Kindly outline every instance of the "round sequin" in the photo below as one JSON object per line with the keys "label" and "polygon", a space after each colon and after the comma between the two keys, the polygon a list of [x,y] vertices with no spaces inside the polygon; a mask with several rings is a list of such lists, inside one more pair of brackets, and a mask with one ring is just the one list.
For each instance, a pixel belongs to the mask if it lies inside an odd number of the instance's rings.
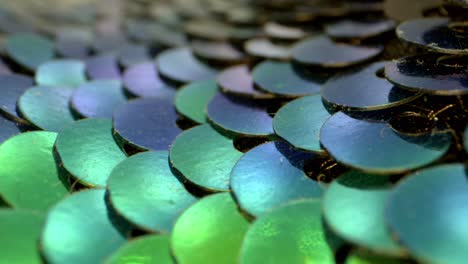
{"label": "round sequin", "polygon": [[332,38],[339,39],[364,39],[378,36],[384,33],[390,32],[396,27],[396,23],[391,20],[385,20],[370,22],[361,22],[349,20],[345,20],[325,26],[325,31],[328,36]]}
{"label": "round sequin", "polygon": [[161,264],[173,264],[174,262],[170,253],[169,240],[169,236],[165,235],[147,235],[129,241],[112,254],[104,263],[107,264],[126,264],[130,263],[147,264],[152,264],[156,263]]}
{"label": "round sequin", "polygon": [[30,70],[35,70],[38,66],[47,61],[51,60],[54,56],[54,46],[53,42],[39,35],[32,33],[16,33],[18,34],[11,35],[6,39],[5,48],[7,53],[14,61]]}
{"label": "round sequin", "polygon": [[324,195],[323,202],[323,210],[324,218],[330,228],[339,236],[355,244],[382,254],[397,256],[401,256],[405,254],[400,246],[393,240],[385,222],[385,208],[392,185],[388,176],[367,174],[355,171],[352,171],[341,176],[329,185]]}
{"label": "round sequin", "polygon": [[146,61],[150,60],[148,49],[144,45],[138,44],[128,44],[119,49],[118,54],[118,62],[125,67],[129,67],[136,64],[142,63]]}
{"label": "round sequin", "polygon": [[49,61],[44,63],[39,66],[36,72],[35,79],[37,84],[42,86],[63,87],[76,87],[85,82],[86,80],[84,71],[85,67],[84,63],[78,60],[66,59],[57,60]]}
{"label": "round sequin", "polygon": [[301,41],[293,47],[292,56],[295,61],[301,64],[317,67],[332,68],[342,68],[365,62],[377,56],[383,51],[383,47],[371,47],[357,46],[341,43],[335,43],[327,37],[323,36],[318,36]]}
{"label": "round sequin", "polygon": [[451,95],[468,94],[468,79],[465,67],[457,67],[454,64],[453,67],[443,65],[438,63],[439,55],[416,55],[415,56],[407,57],[388,63],[385,68],[385,74],[389,81],[397,85],[411,90],[422,91],[428,93],[440,95]]}
{"label": "round sequin", "polygon": [[63,182],[58,173],[53,154],[53,145],[57,137],[57,133],[38,131],[36,132],[28,132],[12,137],[0,145],[0,194],[5,201],[15,208],[31,209],[45,211],[52,205],[68,193],[66,186]]}
{"label": "round sequin", "polygon": [[115,210],[124,217],[141,228],[154,232],[170,232],[177,217],[189,206],[197,200],[186,191],[184,187],[172,173],[169,166],[168,159],[168,151],[162,151],[154,152],[150,151],[137,154],[126,159],[120,163],[113,169],[108,181],[108,188],[112,205]]}
{"label": "round sequin", "polygon": [[252,77],[255,83],[260,89],[276,94],[290,96],[298,96],[319,93],[321,86],[324,81],[323,77],[301,72],[297,69],[295,69],[291,63],[269,61],[265,61],[255,66],[252,72]]}
{"label": "round sequin", "polygon": [[205,197],[185,211],[176,222],[171,238],[171,247],[177,263],[203,264],[215,261],[218,263],[233,264],[238,263],[239,255],[241,244],[248,227],[248,223],[238,211],[234,201],[229,193],[224,193],[220,194],[216,194]]}
{"label": "round sequin", "polygon": [[120,71],[118,66],[117,59],[116,55],[112,54],[104,54],[102,55],[98,55],[90,58],[86,60],[86,72],[90,79],[94,80],[105,79],[120,79],[121,77]]}
{"label": "round sequin", "polygon": [[275,115],[273,122],[274,131],[279,136],[287,141],[295,147],[303,150],[317,152],[323,152],[319,140],[320,129],[325,121],[331,116],[324,107],[322,103],[322,99],[320,95],[314,95],[297,99],[283,106]]}
{"label": "round sequin", "polygon": [[279,141],[262,144],[252,149],[243,155],[234,167],[231,173],[231,188],[241,208],[253,216],[260,216],[271,209],[291,201],[304,198],[320,198],[322,191],[318,183],[308,178],[303,171],[303,167],[305,162],[313,157],[311,154],[294,150],[293,148],[286,143]]}
{"label": "round sequin", "polygon": [[217,191],[225,191],[229,190],[229,179],[231,171],[237,161],[243,154],[235,148],[232,140],[220,134],[208,125],[201,125],[193,128],[184,132],[176,138],[170,150],[170,159],[171,165],[175,168],[190,182],[205,189]]}
{"label": "round sequin", "polygon": [[449,18],[422,18],[408,21],[401,23],[397,28],[396,32],[398,37],[402,40],[440,53],[455,54],[468,54],[468,42],[463,34],[458,33],[455,29],[451,28]]}
{"label": "round sequin", "polygon": [[236,65],[238,66],[233,66],[221,71],[217,78],[217,83],[221,90],[225,93],[230,93],[234,95],[243,96],[250,98],[261,99],[265,99],[274,97],[273,95],[263,92],[255,87],[253,80],[250,74],[249,69],[247,65]]}
{"label": "round sequin", "polygon": [[272,117],[268,115],[266,110],[261,103],[252,100],[236,98],[236,97],[225,95],[221,93],[217,93],[210,101],[207,108],[207,112],[209,120],[218,126],[225,130],[235,134],[244,134],[254,136],[267,136],[273,134],[272,121]]}
{"label": "round sequin", "polygon": [[131,66],[124,71],[123,80],[126,91],[133,95],[137,97],[157,97],[166,99],[172,101],[174,97],[175,93],[175,89],[165,84],[163,80],[162,81],[157,73],[156,65],[152,62],[146,62]]}
{"label": "round sequin", "polygon": [[32,123],[34,125],[44,130],[59,132],[61,129],[74,121],[72,114],[69,108],[69,101],[73,93],[73,89],[68,88],[54,87],[40,86],[38,87],[33,87],[27,90],[20,98],[18,102],[18,106],[22,116]]}
{"label": "round sequin", "polygon": [[198,41],[191,41],[191,47],[194,55],[208,62],[212,62],[216,64],[225,65],[233,65],[238,64],[246,60],[245,55],[240,51],[236,49],[231,45],[225,42],[218,42]]}
{"label": "round sequin", "polygon": [[400,182],[390,195],[386,215],[386,219],[392,231],[398,239],[409,251],[415,258],[425,263],[447,263],[460,264],[465,263],[468,256],[468,252],[464,249],[468,248],[468,231],[466,219],[468,215],[468,194],[467,173],[464,165],[455,163],[437,166],[416,172]]}
{"label": "round sequin", "polygon": [[112,121],[103,119],[87,119],[78,121],[63,129],[58,135],[55,147],[60,158],[62,166],[74,177],[80,182],[86,185],[103,187],[106,186],[106,182],[113,168],[126,157],[114,140],[112,133]]}
{"label": "round sequin", "polygon": [[374,122],[355,119],[339,111],[329,118],[324,124],[320,132],[320,141],[323,146],[337,161],[352,167],[375,173],[397,173],[420,167],[428,164],[442,157],[447,151],[450,145],[451,137],[449,134],[442,133],[414,135],[416,136],[399,134],[391,128],[388,124],[381,122]]}
{"label": "round sequin", "polygon": [[207,121],[206,110],[206,106],[213,96],[217,93],[218,89],[216,82],[213,80],[204,80],[192,82],[183,87],[177,93],[175,100],[175,105],[178,112],[189,119],[198,123],[204,123]]}
{"label": "round sequin", "polygon": [[276,40],[292,42],[299,40],[304,37],[305,37],[307,33],[305,32],[300,28],[293,27],[280,24],[273,22],[269,22],[264,25],[263,29],[269,38]]}
{"label": "round sequin", "polygon": [[346,258],[346,260],[345,264],[408,264],[413,263],[409,260],[408,260],[400,258],[394,258],[381,255],[378,255],[366,252],[362,252],[358,250],[357,250],[353,252]]}
{"label": "round sequin", "polygon": [[58,31],[56,38],[56,42],[55,47],[58,53],[60,53],[63,57],[70,58],[83,59],[87,57],[90,51],[89,47],[92,39],[92,32],[85,29],[77,28],[65,28]]}
{"label": "round sequin", "polygon": [[376,62],[357,71],[353,71],[333,77],[322,86],[322,96],[325,103],[336,110],[367,111],[386,109],[409,102],[417,98],[422,94],[408,91],[395,86],[384,78],[379,77],[377,74],[384,69],[386,62]]}
{"label": "round sequin", "polygon": [[33,85],[33,80],[29,77],[25,75],[17,74],[7,74],[5,75],[0,75],[0,82],[2,86],[0,90],[0,110],[4,113],[9,117],[16,120],[21,120],[21,118],[18,114],[17,109],[17,102],[20,96],[29,88]]}
{"label": "round sequin", "polygon": [[42,263],[40,254],[37,249],[37,241],[39,238],[44,218],[41,214],[24,210],[0,209],[0,233],[2,234],[0,237],[0,246],[2,249],[2,263],[23,263],[38,264]]}
{"label": "round sequin", "polygon": [[184,30],[189,37],[207,40],[214,40],[214,41],[227,39],[229,30],[229,28],[226,24],[219,23],[213,20],[194,20],[187,22],[184,26]]}
{"label": "round sequin", "polygon": [[176,49],[171,49],[160,53],[156,60],[158,69],[160,74],[165,77],[169,79],[178,83],[185,83],[193,81],[206,79],[213,78],[216,74],[216,70],[215,70],[204,64],[196,59],[188,48],[178,48]]}
{"label": "round sequin", "polygon": [[251,56],[263,59],[282,60],[289,60],[291,53],[291,48],[288,46],[279,45],[271,43],[268,39],[259,38],[255,38],[245,42],[244,46],[244,50]]}
{"label": "round sequin", "polygon": [[13,136],[21,133],[21,125],[16,123],[15,122],[8,119],[1,115],[0,116],[0,144],[1,144],[8,139]]}
{"label": "round sequin", "polygon": [[49,263],[100,263],[125,243],[127,234],[129,230],[126,224],[110,211],[105,201],[105,190],[97,189],[82,191],[69,196],[55,205],[48,213],[41,237],[41,249],[45,260]]}
{"label": "round sequin", "polygon": [[384,10],[386,15],[390,18],[400,21],[422,17],[424,16],[424,12],[431,9],[437,8],[444,2],[441,0],[432,0],[418,1],[396,0],[387,0],[383,3]]}
{"label": "round sequin", "polygon": [[113,122],[114,120],[114,131],[121,139],[125,143],[142,150],[167,150],[174,139],[182,130],[176,125],[177,114],[172,103],[162,99],[156,98],[143,98],[131,101],[119,107],[114,113]]}
{"label": "round sequin", "polygon": [[289,203],[266,214],[256,220],[249,229],[242,244],[240,262],[246,264],[267,263],[274,264],[295,263],[293,264],[308,263],[335,264],[333,253],[327,243],[321,219],[321,206],[319,201],[313,200],[302,200]]}
{"label": "round sequin", "polygon": [[87,118],[106,118],[111,119],[114,111],[117,107],[126,102],[126,99],[123,93],[120,80],[96,80],[83,84],[73,93],[70,104],[73,109],[81,116]]}

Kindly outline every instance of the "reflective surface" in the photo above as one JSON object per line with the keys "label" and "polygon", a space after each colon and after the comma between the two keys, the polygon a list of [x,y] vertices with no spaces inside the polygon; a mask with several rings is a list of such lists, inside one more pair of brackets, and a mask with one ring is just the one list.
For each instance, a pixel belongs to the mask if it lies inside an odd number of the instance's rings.
{"label": "reflective surface", "polygon": [[220,134],[209,125],[201,125],[193,128],[184,132],[176,138],[170,150],[170,159],[171,165],[181,173],[186,180],[204,189],[216,191],[229,191],[229,186],[230,172],[243,153],[235,149],[232,140]]}
{"label": "reflective surface", "polygon": [[286,140],[296,148],[314,152],[321,152],[323,151],[320,145],[319,136],[320,130],[323,124],[330,116],[330,115],[324,107],[322,103],[322,98],[318,95],[314,95],[312,96],[308,96],[294,100],[282,107],[276,114],[273,121],[273,126],[276,134]]}
{"label": "reflective surface", "polygon": [[85,74],[84,76],[85,65],[81,61],[77,60],[67,60],[63,59],[61,60],[57,60],[49,61],[44,63],[39,66],[36,73],[35,78],[37,84],[42,86],[61,87],[69,87],[71,88],[76,87],[85,82]]}
{"label": "reflective surface", "polygon": [[194,197],[185,190],[183,186],[172,173],[169,167],[167,151],[160,151],[154,152],[150,151],[137,154],[126,159],[113,168],[108,181],[108,188],[112,205],[119,213],[131,222],[143,229],[153,232],[162,232],[167,233],[171,232],[174,223],[178,216],[190,205],[196,201]]}
{"label": "reflective surface", "polygon": [[392,231],[416,258],[427,263],[464,263],[467,257],[467,252],[463,250],[468,244],[466,222],[460,220],[465,218],[468,213],[467,201],[468,197],[466,176],[466,168],[461,164],[456,163],[433,167],[420,171],[401,181],[391,194],[386,212],[386,219]]}
{"label": "reflective surface", "polygon": [[201,80],[211,78],[215,76],[216,72],[215,70],[200,62],[195,58],[193,56],[190,50],[186,48],[179,48],[165,51],[159,55],[156,59],[158,69],[160,74],[169,79],[176,82],[181,83],[186,83],[192,81]]}
{"label": "reflective surface", "polygon": [[68,192],[67,186],[60,177],[56,166],[53,154],[53,145],[56,139],[57,134],[53,132],[42,132],[41,131],[24,133],[13,137],[4,142],[0,147],[0,195],[6,202],[15,208],[24,209],[31,209],[39,211],[46,211],[60,199],[66,196]]}
{"label": "reflective surface", "polygon": [[273,134],[272,119],[268,114],[265,108],[257,102],[250,100],[241,100],[235,97],[222,94],[223,93],[217,93],[210,101],[207,107],[207,112],[209,120],[213,123],[225,130],[235,134],[243,134],[255,136],[265,136]]}
{"label": "reflective surface", "polygon": [[146,98],[142,99],[133,100],[121,106],[114,112],[113,121],[114,132],[119,136],[124,143],[129,144],[139,149],[146,150],[167,150],[174,139],[181,131],[176,124],[177,115],[173,105],[165,100],[157,98]]}
{"label": "reflective surface", "polygon": [[0,238],[0,245],[2,249],[2,263],[26,263],[37,264],[42,263],[41,258],[37,249],[37,241],[39,238],[44,218],[45,217],[41,214],[23,210],[0,209],[0,232],[2,235]]}
{"label": "reflective surface", "polygon": [[255,83],[260,89],[276,94],[294,96],[313,94],[320,92],[320,87],[324,80],[323,77],[303,73],[296,71],[291,63],[274,62],[270,61],[266,61],[257,65],[252,72],[252,77]]}
{"label": "reflective surface", "polygon": [[122,104],[127,102],[122,90],[121,82],[117,80],[98,80],[89,82],[82,85],[73,93],[70,104],[73,109],[82,116],[86,118],[104,118],[111,119],[114,110]]}
{"label": "reflective surface", "polygon": [[217,92],[218,88],[214,80],[209,79],[209,80],[196,81],[182,87],[177,93],[175,100],[175,106],[178,112],[189,119],[198,123],[203,123],[207,122],[207,118],[206,109],[208,103],[211,99]]}
{"label": "reflective surface", "polygon": [[322,91],[322,96],[325,102],[336,109],[363,111],[377,110],[386,109],[409,102],[417,98],[420,94],[402,89],[394,85],[385,79],[378,76],[379,72],[384,70],[386,62],[377,62],[357,71],[353,71],[340,75],[334,77],[324,84]]}
{"label": "reflective surface", "polygon": [[43,230],[40,241],[43,253],[46,260],[51,263],[95,263],[103,261],[107,257],[125,243],[128,230],[127,226],[114,215],[109,214],[105,199],[105,190],[100,189],[82,191],[69,196],[54,206],[48,214]]}
{"label": "reflective surface", "polygon": [[171,248],[177,263],[188,263],[193,264],[210,262],[215,259],[220,263],[236,263],[239,256],[242,240],[248,227],[248,223],[237,210],[236,205],[228,192],[221,194],[215,194],[202,199],[186,210],[176,222],[171,238]]}
{"label": "reflective surface", "polygon": [[318,67],[331,68],[340,68],[362,63],[378,55],[384,49],[377,47],[353,46],[354,45],[333,43],[330,39],[324,36],[319,36],[310,38],[300,42],[293,47],[292,56],[295,61],[302,64]]}
{"label": "reflective surface", "polygon": [[310,263],[317,262],[327,264],[335,263],[332,251],[327,244],[321,220],[321,210],[319,201],[311,200],[303,200],[289,203],[266,214],[255,221],[249,229],[242,245],[241,258],[241,263],[250,264],[266,262],[274,264],[287,263]]}
{"label": "reflective surface", "polygon": [[66,126],[73,123],[74,119],[70,110],[68,104],[74,90],[69,88],[55,87],[37,86],[29,89],[21,96],[18,102],[19,110],[22,116],[34,125],[41,129],[49,131],[59,132]]}
{"label": "reflective surface", "polygon": [[312,157],[312,155],[296,151],[285,143],[278,141],[260,145],[247,152],[241,157],[232,170],[230,186],[241,208],[251,215],[255,216],[259,216],[274,208],[294,200],[308,198],[320,198],[322,191],[318,183],[308,178],[302,170],[305,162]]}
{"label": "reflective surface", "polygon": [[106,186],[107,179],[115,165],[124,159],[125,155],[114,141],[112,134],[112,124],[110,120],[100,119],[85,119],[74,123],[64,128],[59,134],[55,144],[55,148],[59,156],[62,165],[76,180],[85,185],[102,187]]}
{"label": "reflective surface", "polygon": [[451,137],[449,134],[428,134],[417,136],[410,136],[404,137],[396,133],[388,124],[381,122],[374,122],[355,119],[348,116],[340,112],[338,112],[328,119],[324,124],[320,132],[320,141],[324,148],[337,160],[349,166],[371,172],[380,173],[394,173],[403,172],[410,169],[414,169],[428,164],[442,157],[447,151],[450,145]]}

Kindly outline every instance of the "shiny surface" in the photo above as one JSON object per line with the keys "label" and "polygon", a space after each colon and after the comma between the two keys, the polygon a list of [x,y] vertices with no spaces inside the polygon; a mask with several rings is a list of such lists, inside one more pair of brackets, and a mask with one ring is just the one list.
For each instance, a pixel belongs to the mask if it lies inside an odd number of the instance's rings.
{"label": "shiny surface", "polygon": [[151,59],[149,55],[148,51],[145,45],[135,44],[127,44],[119,49],[118,54],[118,62],[125,67],[129,67],[133,65],[142,63]]}
{"label": "shiny surface", "polygon": [[40,129],[51,131],[58,132],[68,125],[73,123],[74,119],[68,105],[73,92],[73,90],[69,88],[55,87],[37,86],[29,89],[21,96],[18,102],[18,107],[22,116]]}
{"label": "shiny surface", "polygon": [[250,214],[256,217],[261,215],[274,208],[294,200],[308,198],[320,198],[322,190],[318,183],[308,178],[302,170],[305,162],[313,156],[311,154],[297,151],[285,143],[280,141],[262,144],[250,150],[241,157],[234,167],[231,173],[230,186],[241,208]]}
{"label": "shiny surface", "polygon": [[182,130],[176,126],[177,114],[173,105],[165,100],[157,98],[145,98],[131,101],[119,107],[114,113],[113,121],[114,133],[118,134],[126,143],[143,150],[167,150],[174,139]]}
{"label": "shiny surface", "polygon": [[179,83],[186,83],[192,81],[207,79],[214,77],[216,74],[216,70],[213,69],[197,60],[191,53],[190,49],[186,48],[178,48],[176,49],[171,49],[160,53],[156,59],[158,69],[160,74],[169,79]]}
{"label": "shiny surface", "polygon": [[107,179],[115,166],[126,157],[115,142],[112,133],[112,121],[104,119],[85,119],[76,122],[64,128],[58,135],[55,147],[60,159],[62,166],[75,178],[84,185],[102,187],[106,186]]}
{"label": "shiny surface", "polygon": [[35,70],[38,66],[47,61],[52,59],[54,55],[54,46],[53,42],[39,35],[32,33],[20,33],[11,35],[6,39],[5,48],[7,53],[14,61],[30,70]]}
{"label": "shiny surface", "polygon": [[107,79],[120,79],[121,77],[120,71],[118,67],[117,58],[115,54],[104,54],[102,55],[97,55],[86,60],[86,72],[90,79],[94,80]]}
{"label": "shiny surface", "polygon": [[339,68],[351,66],[357,64],[362,63],[375,57],[381,53],[383,49],[382,47],[373,47],[357,46],[340,43],[335,43],[327,37],[323,36],[318,36],[312,38],[306,39],[298,43],[293,47],[292,54],[293,59],[297,62],[306,65],[328,68]]}
{"label": "shiny surface", "polygon": [[365,253],[367,252],[362,252],[356,251],[358,252],[351,252],[346,259],[346,260],[345,264],[408,264],[413,263],[409,260],[407,260],[399,258],[393,258],[380,255]]}
{"label": "shiny surface", "polygon": [[123,93],[120,80],[96,80],[80,85],[78,89],[74,91],[70,103],[72,108],[83,117],[88,118],[104,118],[111,119],[114,111],[117,107],[126,102],[126,98]]}
{"label": "shiny surface", "polygon": [[397,173],[427,165],[443,156],[447,151],[450,145],[451,137],[449,134],[425,134],[417,136],[405,136],[398,134],[386,123],[365,121],[352,118],[340,112],[338,112],[328,119],[324,124],[320,132],[320,141],[323,146],[337,161],[352,167],[376,173]]}
{"label": "shiny surface", "polygon": [[53,154],[53,145],[56,139],[57,134],[52,132],[46,132],[39,131],[20,134],[9,139],[0,145],[0,194],[4,200],[15,208],[30,209],[41,211],[45,211],[68,193],[67,187],[59,176]]}
{"label": "shiny surface", "polygon": [[298,96],[319,93],[322,83],[324,82],[324,78],[319,76],[315,76],[308,74],[301,73],[294,69],[293,65],[291,63],[267,61],[265,61],[257,65],[256,65],[252,72],[252,77],[256,85],[261,89],[272,93],[281,95]]}
{"label": "shiny surface", "polygon": [[2,248],[2,254],[1,263],[19,263],[38,264],[42,263],[41,258],[37,249],[37,242],[39,238],[44,218],[42,214],[32,212],[24,210],[13,210],[4,208],[0,210],[0,233],[2,234],[0,237],[0,248]]}
{"label": "shiny surface", "polygon": [[460,264],[465,263],[468,256],[468,252],[464,249],[468,248],[468,224],[465,220],[468,215],[468,189],[466,168],[461,164],[456,163],[437,166],[416,172],[400,182],[391,194],[386,212],[387,223],[395,235],[414,257],[426,263],[437,263]]}
{"label": "shiny surface", "polygon": [[10,117],[14,119],[21,119],[17,111],[17,102],[20,96],[29,88],[33,85],[33,79],[25,75],[19,74],[7,74],[3,75],[0,75],[0,81],[1,85],[0,92],[0,111],[1,111]]}
{"label": "shiny surface", "polygon": [[105,190],[100,189],[82,191],[69,196],[55,205],[48,214],[45,225],[42,233],[40,242],[43,255],[45,259],[48,263],[100,263],[121,246],[125,243],[128,231],[128,227],[109,211],[105,201]]}
{"label": "shiny surface", "polygon": [[365,23],[351,20],[345,20],[325,26],[325,32],[329,37],[341,39],[366,39],[364,38],[374,37],[393,30],[396,26],[395,22],[391,20],[385,20],[369,22]]}
{"label": "shiny surface", "polygon": [[123,82],[126,90],[131,94],[138,97],[157,97],[165,99],[172,101],[175,94],[175,89],[165,84],[163,80],[161,80],[157,72],[156,65],[152,62],[145,62],[128,67],[124,73],[123,78]]}
{"label": "shiny surface", "polygon": [[230,93],[241,96],[256,98],[272,98],[273,95],[265,93],[259,90],[255,87],[247,65],[238,65],[226,69],[219,74],[217,78],[217,83],[221,90],[225,93]]}
{"label": "shiny surface", "polygon": [[153,232],[159,232],[170,233],[177,217],[189,206],[197,200],[186,191],[184,187],[172,173],[169,167],[168,160],[168,151],[162,151],[154,152],[150,151],[137,154],[126,159],[120,163],[113,169],[108,181],[108,187],[111,204],[116,211],[131,222],[143,229]]}
{"label": "shiny surface", "polygon": [[229,181],[231,170],[242,155],[242,153],[235,148],[232,140],[220,134],[209,125],[201,125],[193,128],[184,132],[176,138],[170,150],[170,159],[171,165],[177,169],[183,176],[188,181],[205,189],[217,191],[229,191]]}
{"label": "shiny surface", "polygon": [[228,43],[224,42],[219,42],[197,41],[192,41],[190,45],[194,55],[204,59],[208,61],[211,61],[228,65],[232,65],[237,64],[241,62],[246,59],[244,54],[240,51],[236,49]]}
{"label": "shiny surface", "polygon": [[255,221],[248,230],[242,245],[240,263],[245,264],[255,264],[259,263],[282,264],[286,263],[297,264],[310,263],[331,264],[335,263],[333,253],[325,240],[325,236],[321,219],[321,211],[320,202],[315,200],[302,200],[289,203],[266,214]]}
{"label": "shiny surface", "polygon": [[419,96],[416,92],[410,92],[395,86],[384,78],[378,77],[377,73],[385,68],[386,62],[376,62],[357,71],[353,71],[333,77],[323,85],[321,93],[324,101],[332,106],[336,109],[352,110],[359,111],[366,111],[386,109],[409,102],[415,99]]}
{"label": "shiny surface", "polygon": [[324,218],[329,227],[338,235],[346,240],[365,248],[372,250],[381,254],[396,256],[400,256],[404,255],[404,251],[392,238],[385,221],[385,209],[392,185],[388,176],[367,174],[356,171],[351,171],[341,176],[329,185],[324,195],[323,202],[323,210]]}
{"label": "shiny surface", "polygon": [[173,264],[174,262],[170,254],[169,241],[169,236],[165,235],[147,235],[131,240],[125,244],[112,254],[104,263],[109,264],[126,264],[130,263],[147,264],[152,264],[156,263],[161,264]]}
{"label": "shiny surface", "polygon": [[456,54],[468,54],[468,42],[465,37],[449,27],[449,18],[439,18],[426,18],[416,19],[404,22],[399,25],[396,30],[397,36],[402,40],[425,48],[439,53]]}
{"label": "shiny surface", "polygon": [[464,67],[448,67],[437,63],[441,56],[433,55],[417,55],[409,57],[403,58],[397,61],[393,61],[387,64],[385,68],[385,74],[390,82],[394,83],[399,86],[412,90],[421,91],[433,94],[448,95],[468,94],[468,76]]}
{"label": "shiny surface", "polygon": [[323,123],[331,116],[324,107],[322,103],[322,99],[320,95],[313,95],[300,98],[290,102],[279,109],[273,120],[273,127],[276,134],[287,141],[295,147],[302,150],[317,152],[323,152],[319,140],[320,140],[319,135]]}
{"label": "shiny surface", "polygon": [[217,93],[210,101],[207,107],[207,112],[209,120],[218,126],[225,130],[235,134],[243,134],[255,136],[265,136],[273,134],[272,121],[272,117],[268,115],[266,108],[264,107],[258,102],[251,100],[241,99],[231,96],[225,95],[221,93]]}
{"label": "shiny surface", "polygon": [[8,139],[13,136],[22,133],[21,129],[20,131],[21,125],[0,115],[0,144],[4,142]]}
{"label": "shiny surface", "polygon": [[203,123],[207,122],[207,118],[206,109],[208,103],[215,94],[217,93],[218,89],[217,85],[215,81],[211,79],[207,80],[204,80],[192,82],[186,85],[179,90],[176,95],[175,100],[175,106],[178,112],[189,119],[198,123]]}
{"label": "shiny surface", "polygon": [[268,39],[257,38],[249,40],[245,43],[244,48],[247,53],[252,56],[257,57],[264,59],[281,60],[288,60],[291,55],[291,48],[287,46],[282,46],[271,43]]}
{"label": "shiny surface", "polygon": [[80,85],[85,82],[85,67],[84,63],[78,60],[66,59],[62,59],[60,60],[55,60],[49,61],[44,63],[39,66],[36,72],[35,79],[37,84],[42,86],[63,87],[76,87]]}
{"label": "shiny surface", "polygon": [[203,264],[215,262],[218,263],[233,264],[238,262],[239,254],[242,241],[249,224],[238,211],[235,203],[229,193],[216,194],[205,197],[185,211],[177,221],[174,228],[171,238],[171,248],[177,263],[182,264],[186,263],[191,264]]}

